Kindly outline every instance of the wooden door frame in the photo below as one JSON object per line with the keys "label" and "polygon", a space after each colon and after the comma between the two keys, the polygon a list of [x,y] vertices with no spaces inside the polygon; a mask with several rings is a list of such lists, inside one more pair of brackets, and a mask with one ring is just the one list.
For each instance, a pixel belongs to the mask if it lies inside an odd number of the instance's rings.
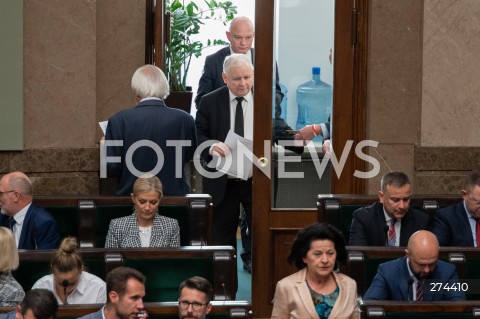
{"label": "wooden door frame", "polygon": [[[333,147],[340,154],[348,140],[354,140],[354,146],[366,137],[366,82],[367,56],[366,52],[368,0],[337,0],[335,4],[335,23],[333,117],[332,132]],[[273,291],[281,268],[295,271],[285,261],[283,252],[289,245],[297,230],[317,221],[317,209],[272,209],[271,180],[254,165],[253,180],[253,247],[252,304],[254,318],[269,318],[271,314]],[[255,89],[254,104],[264,106],[254,108],[254,153],[258,158],[265,157],[271,162],[271,154],[264,154],[264,141],[272,138],[271,126],[272,122],[271,110],[272,100],[272,79],[273,69],[275,0],[256,1],[255,14],[256,37],[255,42]],[[352,149],[342,173],[339,178],[332,174],[332,193],[356,193],[361,194],[365,192],[365,181],[354,177],[355,170],[365,171],[365,163],[355,156]]]}
{"label": "wooden door frame", "polygon": [[[368,0],[336,0],[335,11],[334,81],[332,138],[334,150],[342,150],[347,140],[353,140],[355,144],[366,138],[366,108],[368,17]],[[271,209],[271,180],[254,166],[253,179],[253,253],[252,298],[253,313],[255,318],[270,318],[272,308],[271,299],[276,282],[274,266],[290,269],[284,258],[279,261],[277,252],[288,246],[288,238],[292,239],[298,229],[317,221],[316,208],[306,209]],[[272,119],[271,114],[272,95],[274,8],[275,0],[257,0],[255,6],[256,43],[255,48],[255,105],[264,105],[255,109],[254,136],[254,153],[258,158],[265,157],[271,162],[271,154],[264,154],[263,140],[271,140],[271,132]],[[146,0],[146,29],[155,30],[153,34],[146,30],[145,62],[157,65],[163,69],[164,17],[163,5],[153,6],[153,0]],[[352,176],[355,170],[365,171],[365,162],[356,157],[351,151],[340,178],[332,173],[332,193],[340,193],[365,194],[365,181]]]}

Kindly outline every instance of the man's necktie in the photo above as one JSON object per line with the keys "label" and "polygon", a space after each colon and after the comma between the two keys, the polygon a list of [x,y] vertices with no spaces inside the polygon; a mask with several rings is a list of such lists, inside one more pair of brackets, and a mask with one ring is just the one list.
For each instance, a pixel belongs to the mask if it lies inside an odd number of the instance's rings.
{"label": "man's necktie", "polygon": [[237,103],[235,116],[234,131],[237,134],[243,137],[244,135],[244,124],[243,111],[242,102],[244,98],[242,97],[236,97]]}
{"label": "man's necktie", "polygon": [[422,281],[418,281],[417,283],[416,296],[416,300],[418,301],[422,301],[423,299],[423,279]]}
{"label": "man's necktie", "polygon": [[15,219],[13,217],[9,217],[9,227],[11,231],[12,229],[12,233],[14,230],[14,226],[16,223]]}
{"label": "man's necktie", "polygon": [[480,247],[480,219],[476,219],[476,237],[477,247]]}
{"label": "man's necktie", "polygon": [[396,238],[395,225],[396,221],[395,219],[391,219],[390,222],[390,224],[388,232],[388,246],[395,246],[396,242]]}

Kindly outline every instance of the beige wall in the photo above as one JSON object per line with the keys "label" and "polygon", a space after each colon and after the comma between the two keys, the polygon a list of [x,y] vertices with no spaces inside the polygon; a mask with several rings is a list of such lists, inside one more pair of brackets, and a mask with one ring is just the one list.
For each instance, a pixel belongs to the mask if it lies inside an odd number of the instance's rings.
{"label": "beige wall", "polygon": [[[369,8],[369,59],[368,82],[368,138],[379,141],[379,147],[370,154],[378,159],[381,165],[381,174],[394,170],[404,170],[412,179],[415,193],[427,194],[458,193],[463,177],[479,161],[480,141],[477,132],[480,127],[480,113],[476,103],[480,100],[479,77],[480,59],[477,52],[480,47],[479,29],[480,1],[470,0],[447,1],[425,0],[371,0]],[[368,181],[368,194],[377,193],[380,176]]]}
{"label": "beige wall", "polygon": [[118,110],[132,106],[134,102],[129,83],[134,70],[144,63],[145,17],[145,0],[105,0],[99,1],[77,0],[24,0],[24,136],[25,151],[18,153],[8,152],[0,154],[0,173],[16,170],[25,171],[34,181],[37,194],[98,194],[98,141],[101,134],[97,122],[106,119]]}

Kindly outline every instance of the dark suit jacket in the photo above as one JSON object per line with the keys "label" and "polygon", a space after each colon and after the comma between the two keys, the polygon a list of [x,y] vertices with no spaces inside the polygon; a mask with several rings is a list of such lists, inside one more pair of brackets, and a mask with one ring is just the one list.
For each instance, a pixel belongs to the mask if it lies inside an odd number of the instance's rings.
{"label": "dark suit jacket", "polygon": [[[125,161],[128,149],[136,142],[142,140],[147,140],[157,144],[164,156],[163,166],[157,175],[162,182],[164,195],[173,196],[183,196],[191,191],[184,172],[185,164],[192,159],[197,143],[194,119],[191,115],[181,110],[167,107],[162,100],[147,100],[130,109],[122,110],[109,119],[106,134],[106,140],[123,140],[123,147],[111,146],[107,148],[107,156],[117,156],[121,158],[121,163],[107,163],[107,176],[118,177],[116,195],[129,195],[137,177],[128,168]],[[155,151],[150,147],[138,147],[133,154],[132,161],[136,169],[142,172],[148,172],[154,169],[158,161],[158,157]],[[181,158],[176,157],[176,147],[167,145],[167,141],[175,141],[184,140],[191,141],[191,147],[181,147]],[[181,176],[176,178],[176,168],[180,168]]]}
{"label": "dark suit jacket", "polygon": [[436,212],[432,232],[437,236],[440,246],[469,246],[473,247],[474,243],[470,225],[468,220],[464,206],[464,201],[462,200],[447,207],[440,209]]}
{"label": "dark suit jacket", "polygon": [[[385,246],[386,244],[387,237],[385,229],[386,222],[383,210],[383,203],[377,202],[372,205],[358,209],[353,214],[350,235],[350,245],[361,246]],[[419,230],[427,229],[429,222],[429,215],[421,211],[410,208],[409,210],[401,221],[400,246],[406,246],[411,235],[415,232]]]}
{"label": "dark suit jacket", "polygon": [[[402,257],[379,265],[377,273],[364,296],[363,300],[412,300],[413,296],[412,286],[407,285],[410,277],[407,266],[407,257]],[[439,260],[438,259],[436,267],[429,279],[438,280],[444,283],[450,282],[451,283],[459,281],[455,265]],[[464,292],[456,292],[452,291],[445,294],[435,294],[427,293],[425,288],[423,301],[459,300],[466,300]]]}
{"label": "dark suit jacket", "polygon": [[[19,242],[18,249],[57,249],[60,244],[60,235],[57,224],[53,217],[44,209],[38,206],[31,204],[25,216]],[[0,225],[7,227],[9,227],[8,222],[9,216],[1,214],[0,217]]]}
{"label": "dark suit jacket", "polygon": [[84,316],[77,318],[78,319],[103,319],[103,314],[104,306],[102,306],[97,312],[88,314]]}
{"label": "dark suit jacket", "polygon": [[[212,140],[224,142],[230,128],[230,110],[229,91],[228,87],[224,86],[206,95],[202,98],[197,112],[195,120],[197,131],[199,145],[207,141]],[[227,181],[227,174],[214,179],[203,176],[203,192],[211,195],[214,207],[218,206],[223,199],[225,192]],[[208,171],[213,172],[217,171],[206,166],[213,159],[209,152],[209,147],[206,147],[201,154],[202,166]]]}
{"label": "dark suit jacket", "polygon": [[[197,94],[195,98],[195,102],[197,109],[200,107],[201,98],[205,95],[219,88],[226,86],[222,78],[223,64],[226,57],[230,55],[230,46],[227,46],[206,57],[204,68],[200,79]],[[280,140],[292,140],[294,136],[293,134],[286,132],[292,128],[280,117],[281,111],[281,107],[280,105],[283,98],[279,82],[278,68],[276,68],[276,73],[275,92],[276,96],[275,105],[275,115],[273,123],[273,143],[276,143]],[[297,153],[303,153],[303,148],[288,147],[287,149],[289,149]],[[254,60],[254,48],[251,49],[252,59],[252,63]]]}

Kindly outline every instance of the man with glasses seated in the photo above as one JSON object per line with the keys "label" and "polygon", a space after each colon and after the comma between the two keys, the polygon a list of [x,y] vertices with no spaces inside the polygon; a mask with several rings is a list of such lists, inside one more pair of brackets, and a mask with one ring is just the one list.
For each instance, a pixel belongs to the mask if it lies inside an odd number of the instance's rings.
{"label": "man with glasses seated", "polygon": [[3,176],[0,180],[0,206],[1,210],[0,221],[0,225],[10,228],[13,232],[18,249],[55,249],[59,247],[60,241],[60,235],[57,224],[53,217],[44,209],[33,204],[32,205],[33,191],[31,180],[23,172],[13,172]]}
{"label": "man with glasses seated", "polygon": [[210,302],[213,292],[212,286],[209,281],[201,277],[195,276],[184,281],[180,284],[179,291],[179,303],[178,310],[180,319],[191,318],[204,319],[211,310],[212,306]]}
{"label": "man with glasses seated", "polygon": [[461,192],[463,200],[444,208],[438,210],[435,215],[434,225],[432,231],[437,236],[440,246],[447,246],[480,247],[480,169],[475,169],[468,174],[465,180],[464,187]]}

